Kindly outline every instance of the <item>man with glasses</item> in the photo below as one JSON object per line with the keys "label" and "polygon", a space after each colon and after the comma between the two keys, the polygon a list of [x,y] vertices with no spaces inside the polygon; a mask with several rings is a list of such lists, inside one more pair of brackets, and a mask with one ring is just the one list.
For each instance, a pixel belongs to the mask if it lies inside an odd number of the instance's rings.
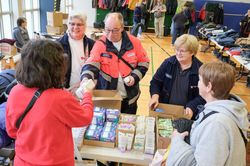
{"label": "man with glasses", "polygon": [[150,83],[150,92],[151,98],[149,104],[149,109],[153,110],[157,107],[159,103],[166,103],[170,104],[181,105],[185,107],[185,113],[194,119],[199,112],[198,108],[197,106],[205,104],[205,100],[201,97],[199,95],[198,83],[199,79],[198,70],[202,64],[195,56],[198,50],[199,46],[198,40],[192,35],[185,34],[176,39],[174,44],[176,51],[176,55],[169,58],[164,61],[160,66],[157,71],[154,75]]}
{"label": "man with glasses", "polygon": [[66,61],[67,59],[67,71],[65,77],[65,88],[69,88],[69,89],[73,94],[78,87],[79,87],[80,83],[80,75],[83,65],[89,56],[92,48],[94,44],[94,41],[85,35],[86,27],[87,16],[81,13],[73,12],[73,10],[70,14],[68,22],[68,28],[67,33],[65,33],[63,37],[58,40],[64,48],[64,52],[67,56]]}
{"label": "man with glasses", "polygon": [[106,15],[104,22],[105,22],[105,34],[100,40],[96,42],[91,52],[90,58],[87,60],[85,65],[83,66],[82,75],[83,82],[87,79],[97,80],[96,89],[117,90],[119,91],[123,99],[121,109],[121,113],[136,114],[137,108],[137,101],[139,97],[140,93],[139,85],[139,81],[143,78],[147,71],[149,66],[149,59],[147,56],[146,52],[137,38],[127,33],[124,29],[123,16],[119,13],[110,13]]}

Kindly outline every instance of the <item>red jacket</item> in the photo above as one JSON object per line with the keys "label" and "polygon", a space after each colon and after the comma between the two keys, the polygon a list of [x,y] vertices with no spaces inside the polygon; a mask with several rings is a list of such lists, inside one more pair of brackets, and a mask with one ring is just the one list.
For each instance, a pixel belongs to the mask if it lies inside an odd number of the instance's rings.
{"label": "red jacket", "polygon": [[26,115],[21,124],[19,130],[14,126],[18,118],[23,112],[33,96],[37,88],[28,88],[19,84],[12,89],[7,102],[6,115],[6,126],[9,136],[16,139],[15,148],[16,155],[20,159],[16,165],[19,166],[28,165],[20,161],[28,162],[32,165],[55,165],[74,166],[74,151],[71,127],[82,127],[90,124],[93,116],[93,110],[92,95],[89,93],[85,93],[83,97],[83,104],[80,105],[78,101],[67,91],[60,89],[53,89],[53,88],[45,90],[37,100],[32,109]]}
{"label": "red jacket", "polygon": [[[91,52],[90,56],[83,67],[82,78],[86,77],[90,79],[97,79],[96,89],[100,89],[113,90],[117,89],[117,85],[119,74],[124,78],[130,75],[135,78],[135,82],[134,86],[129,87],[125,86],[127,92],[128,100],[132,100],[128,103],[133,104],[138,98],[140,93],[139,88],[139,81],[143,78],[147,71],[149,66],[149,59],[146,52],[138,39],[124,31],[122,34],[122,43],[121,50],[118,52],[111,42],[104,36],[98,41],[97,40]],[[118,56],[122,57],[126,61],[131,65],[132,69],[126,64],[122,60],[118,59]]]}

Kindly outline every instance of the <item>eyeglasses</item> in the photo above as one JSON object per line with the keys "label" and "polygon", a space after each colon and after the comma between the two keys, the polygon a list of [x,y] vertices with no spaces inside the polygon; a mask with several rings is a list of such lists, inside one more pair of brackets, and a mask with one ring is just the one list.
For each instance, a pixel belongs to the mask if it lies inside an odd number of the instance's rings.
{"label": "eyeglasses", "polygon": [[189,50],[176,49],[175,50],[177,54],[178,52],[182,54],[185,53],[189,52]]}
{"label": "eyeglasses", "polygon": [[74,26],[75,26],[79,27],[85,25],[81,23],[74,23],[70,22],[69,25]]}
{"label": "eyeglasses", "polygon": [[118,34],[119,33],[121,28],[117,28],[113,29],[112,30],[108,29],[105,28],[104,32],[105,30],[105,33],[109,34],[111,32],[114,34]]}

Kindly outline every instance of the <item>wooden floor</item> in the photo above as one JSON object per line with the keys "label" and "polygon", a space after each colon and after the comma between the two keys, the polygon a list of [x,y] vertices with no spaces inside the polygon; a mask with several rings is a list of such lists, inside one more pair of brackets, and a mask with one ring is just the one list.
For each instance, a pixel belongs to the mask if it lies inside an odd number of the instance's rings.
{"label": "wooden floor", "polygon": [[[147,52],[148,56],[150,59],[150,67],[144,78],[140,81],[141,95],[138,101],[138,109],[137,114],[140,115],[148,115],[149,112],[148,107],[148,103],[150,98],[149,89],[150,80],[157,69],[164,60],[170,56],[174,55],[175,53],[173,46],[171,46],[171,37],[164,37],[163,39],[155,38],[153,33],[147,33],[143,34],[143,39],[141,39],[141,42],[143,46]],[[232,93],[233,93],[239,96],[246,102],[248,111],[250,111],[250,88],[246,88],[246,77],[242,77],[241,79],[237,81],[233,89],[232,88]],[[202,52],[198,52],[197,57],[204,63],[214,61],[218,61],[218,60],[211,52],[209,49],[206,53]],[[200,41],[201,44],[204,44],[204,41]],[[237,64],[237,67],[239,67],[239,64]]]}

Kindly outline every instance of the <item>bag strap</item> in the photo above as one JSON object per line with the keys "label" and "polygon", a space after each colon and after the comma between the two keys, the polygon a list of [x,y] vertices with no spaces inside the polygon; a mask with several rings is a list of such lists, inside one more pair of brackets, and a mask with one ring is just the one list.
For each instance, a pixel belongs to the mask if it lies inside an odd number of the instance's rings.
{"label": "bag strap", "polygon": [[242,137],[246,147],[248,142],[248,141],[244,134],[243,135],[243,131],[238,127],[238,124],[237,126],[238,128]]}
{"label": "bag strap", "polygon": [[131,70],[134,70],[134,68],[124,59],[122,57],[115,54],[118,58],[119,59],[123,61]]}
{"label": "bag strap", "polygon": [[[115,54],[118,58],[119,59],[123,61],[131,70],[134,70],[134,68],[124,59],[122,57]],[[100,38],[99,42],[100,41],[105,45],[107,44],[102,40]]]}
{"label": "bag strap", "polygon": [[[236,124],[242,137],[246,147],[246,144],[247,146],[248,141],[244,135],[242,130],[241,130],[237,124]],[[205,115],[204,116],[201,120],[200,123],[210,116],[211,115],[219,112],[216,111],[212,111],[207,114]]]}
{"label": "bag strap", "polygon": [[210,116],[211,115],[219,112],[215,111],[212,111],[208,113],[209,114],[204,115],[200,122],[200,123]]}
{"label": "bag strap", "polygon": [[17,120],[15,125],[18,130],[19,128],[21,123],[27,114],[33,106],[36,101],[40,96],[44,90],[38,89],[34,94],[33,98],[31,100],[25,110],[20,116]]}

